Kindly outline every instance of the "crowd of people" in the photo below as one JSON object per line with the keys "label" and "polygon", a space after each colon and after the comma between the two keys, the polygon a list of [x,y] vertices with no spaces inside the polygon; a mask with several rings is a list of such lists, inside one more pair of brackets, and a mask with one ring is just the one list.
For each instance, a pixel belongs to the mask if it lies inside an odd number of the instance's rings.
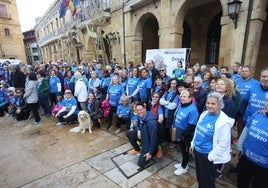
{"label": "crowd of people", "polygon": [[[268,119],[267,115],[268,103],[268,66],[262,69],[259,80],[251,77],[251,67],[237,62],[232,65],[232,72],[225,66],[220,67],[195,64],[185,70],[180,61],[171,73],[167,73],[167,66],[156,69],[153,59],[135,66],[133,62],[129,62],[129,67],[120,67],[115,59],[112,63],[106,67],[94,60],[87,62],[75,63],[59,62],[55,63],[15,66],[5,62],[0,72],[1,85],[0,96],[0,116],[7,114],[14,117],[17,121],[26,120],[34,117],[33,125],[39,124],[42,118],[57,117],[57,126],[66,125],[77,120],[77,115],[80,110],[84,110],[89,113],[96,127],[101,127],[105,111],[101,107],[103,102],[107,102],[109,107],[107,118],[107,129],[111,131],[114,124],[116,128],[116,134],[127,128],[126,135],[133,147],[128,153],[139,155],[138,165],[143,168],[153,156],[161,158],[162,154],[161,146],[167,146],[172,149],[179,145],[182,155],[182,163],[176,164],[174,174],[179,176],[187,172],[189,168],[188,164],[190,152],[195,156],[196,171],[199,187],[215,187],[215,179],[221,175],[225,163],[231,161],[231,143],[236,144],[238,139],[238,149],[242,154],[238,166],[238,187],[247,187],[250,182],[243,179],[245,178],[254,177],[253,183],[258,187],[265,187],[268,183],[268,149],[267,145],[268,135]],[[238,137],[232,135],[231,130],[233,126],[237,127]]]}

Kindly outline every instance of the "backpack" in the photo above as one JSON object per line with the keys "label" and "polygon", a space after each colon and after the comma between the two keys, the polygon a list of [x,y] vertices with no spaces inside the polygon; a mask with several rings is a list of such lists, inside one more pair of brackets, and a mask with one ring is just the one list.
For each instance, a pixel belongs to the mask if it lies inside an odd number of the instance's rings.
{"label": "backpack", "polygon": [[105,117],[103,118],[108,117],[110,110],[110,105],[108,100],[106,98],[101,104],[101,108],[103,112],[103,117]]}

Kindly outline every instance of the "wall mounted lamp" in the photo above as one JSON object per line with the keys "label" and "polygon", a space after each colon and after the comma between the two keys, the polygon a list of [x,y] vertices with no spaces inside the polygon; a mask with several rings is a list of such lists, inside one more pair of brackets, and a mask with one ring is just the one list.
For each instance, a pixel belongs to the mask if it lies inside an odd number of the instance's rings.
{"label": "wall mounted lamp", "polygon": [[116,41],[116,39],[119,43],[120,42],[119,39],[119,32],[108,32],[110,33],[106,34],[106,38],[111,42],[112,41]]}
{"label": "wall mounted lamp", "polygon": [[228,5],[228,14],[230,18],[233,22],[235,26],[235,30],[237,27],[237,22],[240,9],[242,2],[238,0],[234,0],[233,2],[229,2]]}

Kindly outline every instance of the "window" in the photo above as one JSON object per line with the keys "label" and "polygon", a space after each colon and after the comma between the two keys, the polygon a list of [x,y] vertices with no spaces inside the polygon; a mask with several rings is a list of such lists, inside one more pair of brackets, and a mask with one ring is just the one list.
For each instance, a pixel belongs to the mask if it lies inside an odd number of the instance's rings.
{"label": "window", "polygon": [[7,28],[5,28],[4,31],[5,32],[5,36],[10,36],[10,30]]}
{"label": "window", "polygon": [[0,4],[0,16],[5,17],[7,17],[6,5]]}

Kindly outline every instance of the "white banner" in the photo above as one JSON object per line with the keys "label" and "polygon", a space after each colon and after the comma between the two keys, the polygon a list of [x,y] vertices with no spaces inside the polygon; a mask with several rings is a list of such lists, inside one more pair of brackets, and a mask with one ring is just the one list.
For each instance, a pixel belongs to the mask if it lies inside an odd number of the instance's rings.
{"label": "white banner", "polygon": [[157,69],[166,68],[166,74],[170,76],[173,70],[173,69],[177,68],[177,62],[180,61],[182,62],[184,70],[185,68],[186,60],[187,48],[173,48],[171,49],[154,49],[146,50],[146,62],[151,59],[152,60],[155,62],[155,66]]}

